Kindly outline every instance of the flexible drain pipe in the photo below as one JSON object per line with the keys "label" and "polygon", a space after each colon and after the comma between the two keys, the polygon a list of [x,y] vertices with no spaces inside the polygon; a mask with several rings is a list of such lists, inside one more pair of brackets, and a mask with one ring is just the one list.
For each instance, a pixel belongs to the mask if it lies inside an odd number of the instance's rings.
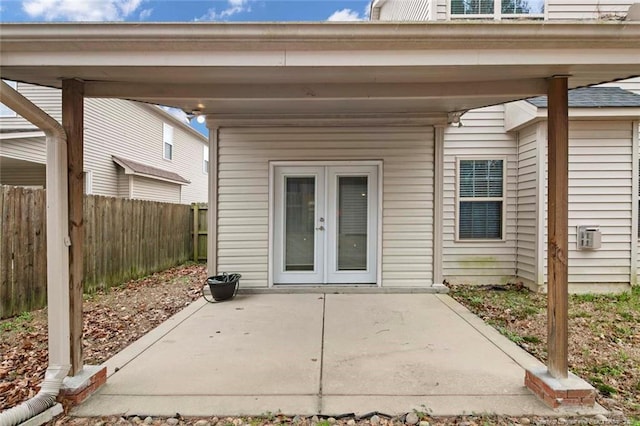
{"label": "flexible drain pipe", "polygon": [[41,413],[55,405],[57,396],[64,380],[70,370],[70,335],[69,292],[68,285],[69,279],[68,206],[66,148],[67,142],[66,133],[60,124],[34,104],[3,81],[0,81],[0,101],[40,129],[44,131],[46,138],[47,159],[46,182],[47,189],[46,194],[47,258],[48,338],[49,363],[41,389],[34,397],[13,408],[0,413],[0,426],[15,426]]}

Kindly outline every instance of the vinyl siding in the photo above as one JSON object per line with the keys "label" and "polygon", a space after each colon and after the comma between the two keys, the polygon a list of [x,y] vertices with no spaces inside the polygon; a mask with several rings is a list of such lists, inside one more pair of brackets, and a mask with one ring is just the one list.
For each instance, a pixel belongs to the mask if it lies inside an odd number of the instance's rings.
{"label": "vinyl siding", "polygon": [[[117,99],[99,99],[91,98],[85,100],[85,169],[93,171],[94,187],[94,195],[120,196],[118,176],[123,171],[112,162],[112,155],[119,156],[148,165],[175,172],[192,182],[185,186],[180,202],[187,203],[205,201],[207,197],[207,176],[202,171],[203,147],[206,141],[195,137],[178,126],[174,126],[174,139],[173,160],[163,159],[163,141],[162,137],[163,119],[139,103]],[[150,199],[148,193],[145,199]]]}
{"label": "vinyl siding", "polygon": [[[17,82],[17,91],[39,107],[57,121],[61,123],[61,90],[24,83]],[[10,129],[36,129],[36,127],[28,121],[20,116],[15,117],[0,117],[0,127]]]}
{"label": "vinyl siding", "polygon": [[521,131],[518,136],[518,165],[517,198],[517,271],[518,278],[524,280],[529,284],[535,285],[537,281],[536,271],[537,231],[537,203],[538,171],[537,126],[533,125]]}
{"label": "vinyl siding", "polygon": [[[97,195],[110,196],[119,196],[128,195],[128,190],[123,191],[120,177],[122,170],[112,162],[112,154],[135,161],[177,173],[191,182],[181,191],[182,197],[178,202],[186,203],[207,201],[208,176],[202,171],[203,148],[208,142],[206,138],[197,136],[176,123],[161,112],[150,111],[146,105],[119,99],[107,99],[85,98],[85,125],[84,170],[93,172],[93,193]],[[17,90],[56,119],[61,122],[61,90],[18,83]],[[44,142],[39,149],[30,139],[23,147],[0,140],[1,155],[36,162],[44,162],[46,157]],[[174,127],[174,155],[172,160],[168,161],[163,158],[162,126],[165,121]],[[0,118],[0,128],[5,129],[35,128],[19,116],[18,118]]]}
{"label": "vinyl siding", "polygon": [[548,0],[548,20],[582,20],[605,19],[613,17],[622,17],[626,16],[629,6],[638,0]]}
{"label": "vinyl siding", "polygon": [[133,176],[132,189],[132,199],[138,199],[174,203],[180,203],[180,185],[148,178],[137,176]]}
{"label": "vinyl siding", "polygon": [[[117,191],[117,196],[123,198],[130,198],[130,183],[134,176],[127,175],[121,170],[117,175],[118,182],[117,187],[118,193]],[[94,194],[95,192],[95,184],[94,186]]]}
{"label": "vinyl siding", "polygon": [[[635,267],[635,282],[632,282],[633,285],[640,285],[640,261],[638,261],[638,257],[640,257],[640,237],[637,235],[632,235],[632,245],[634,240],[637,248],[636,255],[636,265],[632,265],[632,272]],[[639,204],[638,209],[633,220],[636,220],[636,231],[640,232],[640,209],[640,189],[637,189],[633,195],[633,203]],[[637,121],[632,124],[636,127],[635,139],[633,142],[634,145],[632,149],[635,149],[638,155],[638,158],[640,158],[640,121]],[[635,171],[636,188],[640,188],[640,159],[634,164],[638,167]]]}
{"label": "vinyl siding", "polygon": [[436,20],[439,21],[443,21],[448,20],[449,15],[448,12],[448,5],[447,0],[431,0],[436,2]]}
{"label": "vinyl siding", "polygon": [[425,21],[429,20],[430,3],[437,0],[388,0],[381,6],[379,21]]}
{"label": "vinyl siding", "polygon": [[[569,262],[568,279],[570,286],[598,283],[609,284],[621,283],[626,284],[630,283],[631,261],[631,243],[637,244],[637,237],[632,236],[632,204],[636,199],[632,192],[633,167],[632,162],[632,124],[628,122],[615,121],[577,122],[570,122],[569,159]],[[588,250],[578,251],[576,245],[577,225],[599,225],[602,235],[602,247],[597,250]],[[545,245],[545,275],[547,253]]]}
{"label": "vinyl siding", "polygon": [[279,128],[221,128],[219,136],[218,270],[239,271],[243,276],[243,287],[264,287],[268,285],[269,215],[269,161],[282,161],[383,160],[382,217],[382,285],[389,287],[407,287],[432,285],[433,223],[433,127],[403,128],[361,128],[357,127]]}
{"label": "vinyl siding", "polygon": [[[505,282],[513,279],[516,271],[516,247],[517,171],[518,163],[516,135],[504,133],[504,107],[500,105],[471,111],[462,116],[463,128],[450,127],[446,129],[444,138],[443,225],[443,277],[451,283],[490,284]],[[505,200],[506,204],[504,241],[455,241],[456,217],[456,157],[472,157],[475,156],[506,158]]]}
{"label": "vinyl siding", "polygon": [[17,159],[42,164],[46,164],[46,151],[45,136],[40,137],[22,138],[0,140],[0,156],[10,158]]}
{"label": "vinyl siding", "polygon": [[[584,20],[620,18],[626,16],[629,6],[638,0],[547,0],[547,20]],[[429,20],[427,10],[429,10],[428,3],[432,2],[436,21],[444,21],[449,19],[447,0],[390,0],[381,7],[381,15],[380,20],[399,21],[424,21]]]}
{"label": "vinyl siding", "polygon": [[13,160],[8,162],[3,161],[0,167],[0,184],[4,185],[45,187],[46,179],[46,166],[42,164],[17,160]]}

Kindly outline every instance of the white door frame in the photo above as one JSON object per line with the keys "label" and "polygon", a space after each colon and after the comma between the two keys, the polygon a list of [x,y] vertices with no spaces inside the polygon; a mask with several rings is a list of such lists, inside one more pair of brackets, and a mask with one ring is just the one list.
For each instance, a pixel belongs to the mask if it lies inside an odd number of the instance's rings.
{"label": "white door frame", "polygon": [[275,254],[275,237],[274,233],[275,229],[275,187],[276,179],[275,172],[277,167],[294,167],[298,166],[303,167],[337,167],[360,166],[373,166],[377,167],[377,190],[375,195],[377,203],[376,212],[376,224],[372,224],[376,229],[376,244],[375,255],[376,277],[376,286],[382,287],[382,243],[383,229],[382,225],[383,197],[383,160],[357,160],[337,161],[269,161],[269,233],[268,238],[269,242],[268,261],[268,286],[273,288],[275,277],[275,262],[278,258]]}

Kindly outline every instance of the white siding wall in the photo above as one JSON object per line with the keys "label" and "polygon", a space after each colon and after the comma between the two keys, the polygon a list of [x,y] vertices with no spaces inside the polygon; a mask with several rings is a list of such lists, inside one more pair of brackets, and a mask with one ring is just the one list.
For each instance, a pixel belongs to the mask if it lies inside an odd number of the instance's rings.
{"label": "white siding wall", "polygon": [[431,0],[436,2],[436,9],[435,7],[436,15],[436,20],[439,21],[443,21],[448,20],[449,15],[448,10],[448,4],[447,0]]}
{"label": "white siding wall", "polygon": [[517,194],[517,276],[529,285],[536,287],[537,279],[536,265],[537,237],[538,160],[539,156],[537,146],[538,125],[533,125],[519,132],[518,139],[518,171]]}
{"label": "white siding wall", "polygon": [[406,21],[425,21],[429,20],[430,2],[436,0],[388,0],[382,5],[380,12],[380,21],[395,21],[399,20]]}
{"label": "white siding wall", "polygon": [[46,150],[45,137],[24,138],[20,138],[0,140],[0,156],[5,157],[33,162],[40,164],[46,164]]}
{"label": "white siding wall", "polygon": [[314,160],[383,160],[383,224],[382,281],[384,286],[412,287],[432,285],[433,223],[433,127],[405,128],[345,128],[325,127],[320,128],[220,128],[219,147],[219,185],[218,270],[233,270],[242,273],[244,287],[265,287],[268,282],[268,265],[269,161]]}
{"label": "white siding wall", "polygon": [[[127,175],[121,171],[117,175],[118,182],[117,191],[118,189],[117,196],[119,197],[126,198],[130,198],[131,195],[130,190],[130,186],[132,182],[133,176],[131,175]],[[95,188],[94,193],[95,195]]]}
{"label": "white siding wall", "polygon": [[[462,117],[463,128],[450,127],[446,129],[444,147],[443,254],[443,276],[451,283],[489,284],[503,283],[513,279],[516,271],[516,246],[517,170],[518,164],[516,135],[504,133],[504,108],[502,105],[470,111]],[[506,216],[505,241],[455,241],[456,213],[456,158],[474,156],[473,155],[506,157]]]}
{"label": "white siding wall", "polygon": [[[626,16],[629,6],[638,0],[547,0],[548,20],[581,20],[608,19]],[[407,21],[428,20],[426,3],[433,2],[435,16],[435,20],[442,21],[449,19],[448,14],[448,0],[389,0],[381,9],[381,20]]]}
{"label": "white siding wall", "polygon": [[132,198],[139,199],[172,203],[180,203],[180,196],[181,186],[176,184],[138,176],[133,176],[133,185]]}
{"label": "white siding wall", "polygon": [[[85,100],[85,169],[93,171],[94,193],[98,195],[119,196],[117,174],[122,172],[113,162],[111,156],[115,155],[180,174],[191,182],[185,190],[180,202],[187,203],[207,200],[207,175],[203,173],[202,167],[204,139],[197,138],[178,126],[174,126],[174,139],[173,160],[163,159],[163,141],[162,136],[163,120],[160,115],[150,112],[143,106],[134,102],[115,99],[100,99],[90,98]],[[151,194],[147,194],[144,199],[150,199]],[[135,193],[140,194],[141,189],[137,189]]]}
{"label": "white siding wall", "polygon": [[[123,172],[113,163],[111,156],[115,155],[174,172],[192,182],[183,189],[181,202],[186,203],[207,201],[207,177],[202,168],[203,148],[208,142],[205,137],[196,136],[162,115],[151,111],[144,105],[133,102],[116,99],[107,99],[85,98],[85,170],[93,172],[93,193],[97,195],[114,196],[122,196],[121,185],[117,176]],[[61,122],[61,90],[46,88],[28,84],[18,83],[18,90],[55,119]],[[35,152],[35,146],[30,142],[23,147],[9,146],[5,141],[1,141],[2,155],[19,155],[16,158],[39,162],[43,162],[46,155],[43,143],[39,152]],[[174,127],[174,158],[170,161],[163,159],[162,125],[164,121]],[[0,128],[9,129],[35,128],[22,117],[17,118],[0,118]]]}
{"label": "white siding wall", "polygon": [[630,5],[638,0],[548,0],[548,20],[577,20],[606,19],[613,16],[622,17],[626,15]]}
{"label": "white siding wall", "polygon": [[29,162],[18,160],[14,160],[4,161],[0,160],[0,183],[4,185],[25,186],[32,186],[45,187],[46,179],[46,166],[43,164]]}
{"label": "white siding wall", "polygon": [[[635,270],[635,281],[631,281],[633,285],[640,285],[640,261],[637,260],[640,255],[640,238],[637,233],[640,232],[640,187],[640,160],[639,160],[635,160],[634,178],[636,179],[636,189],[632,197],[632,202],[638,206],[633,218],[636,220],[635,227],[636,235],[632,235],[632,244],[636,243]],[[633,125],[635,126],[635,131],[632,149],[636,150],[639,159],[640,159],[640,121],[636,121]],[[632,271],[634,267],[632,264]]]}
{"label": "white siding wall", "polygon": [[[572,121],[569,128],[569,278],[570,291],[589,291],[589,284],[626,284],[630,283],[631,263],[631,244],[637,244],[637,237],[632,235],[632,203],[638,200],[632,193],[632,176],[634,168],[632,164],[632,126],[631,122],[612,121],[578,122]],[[577,225],[599,225],[602,233],[602,246],[600,250],[586,251],[577,251],[576,246]],[[545,276],[547,252],[545,244]]]}
{"label": "white siding wall", "polygon": [[[18,82],[17,87],[18,91],[59,122],[61,121],[61,90]],[[0,127],[4,128],[21,129],[36,129],[35,126],[20,116],[15,117],[0,117]]]}

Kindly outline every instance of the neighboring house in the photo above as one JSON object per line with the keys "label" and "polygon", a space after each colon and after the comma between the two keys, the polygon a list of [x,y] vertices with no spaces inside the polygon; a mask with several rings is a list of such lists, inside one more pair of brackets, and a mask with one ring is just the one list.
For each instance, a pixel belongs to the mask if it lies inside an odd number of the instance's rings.
{"label": "neighboring house", "polygon": [[[85,193],[90,194],[176,203],[203,202],[207,200],[208,176],[208,139],[191,127],[155,105],[117,99],[86,98],[85,103],[85,117],[84,130],[85,138],[84,157]],[[44,133],[0,103],[0,184],[39,187],[45,187],[45,172],[46,154]],[[21,83],[9,83],[21,93],[59,122],[61,118],[61,90]]]}
{"label": "neighboring house", "polygon": [[[442,274],[435,279],[456,283],[490,284],[519,281],[534,289],[542,289],[546,284],[546,183],[541,181],[546,175],[546,99],[535,99],[461,112],[460,123],[445,129],[442,159],[444,168]],[[640,92],[640,77],[607,84],[607,88],[577,89],[570,93],[569,238],[569,282],[571,291],[617,291],[637,283],[638,221],[638,166],[640,107]],[[372,20],[391,21],[435,21],[492,19],[507,20],[622,20],[634,0],[602,1],[592,0],[501,0],[491,1],[453,0],[375,0],[372,7]],[[601,234],[601,246],[596,249],[578,249],[579,226],[595,227]]]}

